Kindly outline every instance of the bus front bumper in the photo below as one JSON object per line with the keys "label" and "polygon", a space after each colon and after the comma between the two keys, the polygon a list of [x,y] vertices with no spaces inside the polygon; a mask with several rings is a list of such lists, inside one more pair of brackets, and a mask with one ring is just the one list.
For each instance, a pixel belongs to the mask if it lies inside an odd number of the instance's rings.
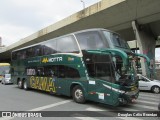
{"label": "bus front bumper", "polygon": [[122,104],[134,103],[138,97],[139,95],[139,91],[137,88],[137,90],[123,93],[119,98],[119,102]]}

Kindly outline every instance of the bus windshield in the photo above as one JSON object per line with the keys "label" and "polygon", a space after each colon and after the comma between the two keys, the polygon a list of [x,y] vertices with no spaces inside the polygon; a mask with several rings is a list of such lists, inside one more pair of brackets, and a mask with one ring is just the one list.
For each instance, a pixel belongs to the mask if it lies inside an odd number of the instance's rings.
{"label": "bus windshield", "polygon": [[120,83],[121,84],[130,85],[134,79],[135,80],[136,80],[135,76],[136,72],[136,63],[133,57],[129,58],[129,62],[128,66],[124,67],[123,64],[123,62],[121,58],[119,57],[121,56],[115,56],[114,58],[113,56],[113,61],[115,69],[115,78],[116,82]]}
{"label": "bus windshield", "polygon": [[119,36],[118,34],[103,30],[103,32],[101,33],[98,31],[91,31],[79,33],[75,34],[76,37],[80,45],[82,51],[83,50],[94,50],[98,49],[113,48],[120,48],[130,50],[130,49],[126,41]]}
{"label": "bus windshield", "polygon": [[110,47],[117,48],[121,48],[130,50],[130,48],[126,41],[119,36],[118,34],[106,31],[103,31],[104,35],[110,46]]}
{"label": "bus windshield", "polygon": [[76,34],[75,35],[80,45],[82,51],[83,50],[91,50],[102,49],[107,47],[102,38],[102,37],[98,31],[87,31],[89,32],[84,32]]}

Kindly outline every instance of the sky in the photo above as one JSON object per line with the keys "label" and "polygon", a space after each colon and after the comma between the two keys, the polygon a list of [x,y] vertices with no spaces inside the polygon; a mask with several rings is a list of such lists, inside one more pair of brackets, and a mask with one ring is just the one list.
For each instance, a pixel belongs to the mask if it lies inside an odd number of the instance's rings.
{"label": "sky", "polygon": [[160,48],[157,48],[155,51],[155,59],[160,61]]}
{"label": "sky", "polygon": [[[83,9],[83,3],[79,0],[0,0],[0,36],[2,39],[2,44],[6,46],[7,46],[38,31],[67,17]],[[85,3],[85,7],[87,7],[95,3],[101,1],[99,0],[83,0]]]}

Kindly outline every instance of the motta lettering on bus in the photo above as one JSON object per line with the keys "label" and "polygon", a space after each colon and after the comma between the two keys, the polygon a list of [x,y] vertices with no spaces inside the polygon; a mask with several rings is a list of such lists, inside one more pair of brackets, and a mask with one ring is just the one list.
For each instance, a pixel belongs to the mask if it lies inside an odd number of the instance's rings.
{"label": "motta lettering on bus", "polygon": [[56,57],[52,58],[44,58],[42,59],[42,63],[55,62],[63,61],[63,58],[61,57]]}
{"label": "motta lettering on bus", "polygon": [[49,58],[48,62],[58,62],[63,60],[62,57],[57,57],[53,58]]}
{"label": "motta lettering on bus", "polygon": [[49,77],[41,77],[31,76],[30,79],[30,84],[31,88],[37,89],[49,92],[56,92],[55,86],[54,85],[53,78]]}

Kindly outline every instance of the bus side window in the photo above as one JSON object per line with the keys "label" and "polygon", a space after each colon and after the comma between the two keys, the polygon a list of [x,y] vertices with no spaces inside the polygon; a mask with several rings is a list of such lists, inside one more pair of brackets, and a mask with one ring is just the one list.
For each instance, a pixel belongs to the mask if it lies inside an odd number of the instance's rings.
{"label": "bus side window", "polygon": [[46,55],[57,53],[57,52],[56,48],[57,50],[56,46],[57,42],[56,39],[51,39],[51,40],[44,43],[41,48],[43,49],[43,54]]}
{"label": "bus side window", "polygon": [[63,65],[59,65],[58,68],[58,78],[65,78],[66,76],[66,67]]}
{"label": "bus side window", "polygon": [[12,52],[12,60],[16,60],[17,58],[17,52]]}
{"label": "bus side window", "polygon": [[76,78],[76,79],[80,78],[80,75],[77,69],[69,67],[67,67],[66,72],[66,77],[69,78]]}
{"label": "bus side window", "polygon": [[18,51],[17,54],[17,59],[23,59],[23,51]]}
{"label": "bus side window", "polygon": [[26,51],[24,50],[19,52],[21,53],[20,58],[21,59],[25,59],[26,57]]}
{"label": "bus side window", "polygon": [[34,57],[35,55],[35,47],[29,47],[31,48],[27,48],[26,51],[26,58]]}
{"label": "bus side window", "polygon": [[55,65],[53,66],[48,66],[44,67],[44,75],[48,77],[56,77],[57,76],[56,72],[57,70]]}
{"label": "bus side window", "polygon": [[42,54],[42,49],[41,45],[37,45],[39,46],[35,46],[34,49],[34,56],[41,56]]}
{"label": "bus side window", "polygon": [[79,53],[79,49],[77,44],[73,36],[66,36],[68,37],[63,37],[58,39],[57,42],[57,52],[62,53]]}
{"label": "bus side window", "polygon": [[42,68],[37,68],[37,76],[44,76],[44,68],[40,67]]}
{"label": "bus side window", "polygon": [[111,72],[113,72],[111,68],[112,68],[111,65],[111,63],[96,63],[95,65],[96,77],[99,78],[103,79],[107,81],[112,82],[113,78],[112,79],[113,74],[112,76],[113,73]]}

